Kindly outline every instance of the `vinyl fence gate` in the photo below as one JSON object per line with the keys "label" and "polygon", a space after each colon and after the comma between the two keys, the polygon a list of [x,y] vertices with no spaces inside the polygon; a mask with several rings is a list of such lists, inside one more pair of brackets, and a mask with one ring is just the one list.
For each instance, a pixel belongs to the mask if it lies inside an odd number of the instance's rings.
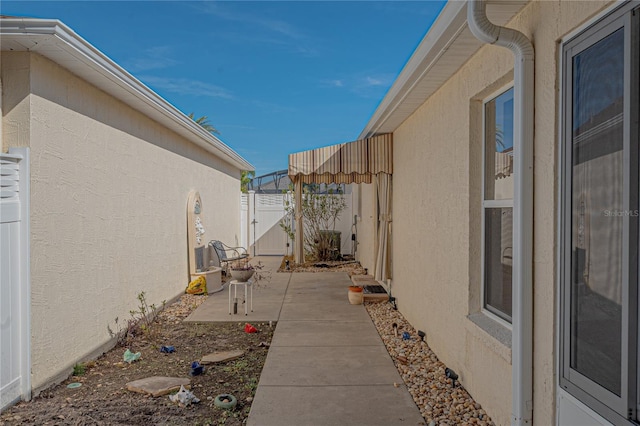
{"label": "vinyl fence gate", "polygon": [[242,245],[250,249],[250,254],[255,256],[266,255],[283,255],[288,254],[288,237],[279,224],[288,219],[285,208],[285,203],[291,200],[291,194],[258,194],[249,190],[249,194],[242,194],[241,213],[241,222],[245,230],[241,233]]}
{"label": "vinyl fence gate", "polygon": [[[272,255],[292,255],[293,243],[280,225],[284,222],[292,225],[293,217],[287,214],[286,205],[293,202],[293,194],[289,193],[275,194],[256,193],[252,190],[241,196],[241,246],[248,248],[251,256]],[[345,196],[346,207],[336,224],[336,231],[340,231],[342,236],[341,245],[341,253],[352,253],[352,244],[351,239],[353,214],[354,210],[353,203],[353,194],[350,188]]]}
{"label": "vinyl fence gate", "polygon": [[0,154],[0,412],[20,399],[27,400],[31,398],[30,365],[30,293],[29,256],[29,148],[10,149],[8,154]]}

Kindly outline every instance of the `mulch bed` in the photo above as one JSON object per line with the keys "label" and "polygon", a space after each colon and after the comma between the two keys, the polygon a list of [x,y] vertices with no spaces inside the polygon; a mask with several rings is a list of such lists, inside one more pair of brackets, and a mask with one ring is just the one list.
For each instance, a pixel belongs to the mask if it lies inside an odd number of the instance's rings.
{"label": "mulch bed", "polygon": [[[242,425],[247,418],[275,327],[264,323],[253,324],[260,332],[247,334],[244,330],[245,323],[183,323],[184,319],[209,296],[186,295],[160,312],[147,332],[138,330],[125,347],[117,346],[98,359],[83,364],[84,374],[69,377],[66,381],[42,392],[30,402],[21,402],[0,414],[0,425]],[[169,400],[168,396],[154,397],[126,390],[128,382],[152,376],[185,377],[191,379],[191,390],[201,402],[184,408]],[[224,363],[206,366],[204,374],[190,377],[191,363],[210,353],[237,349],[245,351],[245,355],[238,359]],[[229,393],[239,401],[233,410],[225,410],[214,405],[215,396]],[[140,359],[130,364],[123,362],[123,355],[126,348],[142,354]],[[161,353],[160,348],[164,345],[175,346],[175,353]],[[66,388],[69,383],[81,383],[80,387],[72,389]]]}
{"label": "mulch bed", "polygon": [[[354,260],[317,261],[310,261],[300,264],[294,262],[293,256],[284,256],[278,272],[345,272],[350,275],[364,275],[368,273],[367,269],[363,268],[360,263]],[[289,263],[289,269],[287,269],[287,260]]]}

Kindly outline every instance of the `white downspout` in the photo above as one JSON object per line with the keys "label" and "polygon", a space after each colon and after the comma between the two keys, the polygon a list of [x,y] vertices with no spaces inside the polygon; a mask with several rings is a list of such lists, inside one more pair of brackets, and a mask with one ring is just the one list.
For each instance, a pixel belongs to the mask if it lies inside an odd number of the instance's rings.
{"label": "white downspout", "polygon": [[484,42],[508,48],[514,53],[514,168],[513,243],[512,346],[512,413],[511,424],[516,425],[532,424],[533,410],[533,290],[532,275],[533,253],[533,148],[534,88],[534,49],[529,39],[519,31],[494,25],[487,18],[485,0],[470,0],[468,4],[467,17],[469,28],[476,38]]}

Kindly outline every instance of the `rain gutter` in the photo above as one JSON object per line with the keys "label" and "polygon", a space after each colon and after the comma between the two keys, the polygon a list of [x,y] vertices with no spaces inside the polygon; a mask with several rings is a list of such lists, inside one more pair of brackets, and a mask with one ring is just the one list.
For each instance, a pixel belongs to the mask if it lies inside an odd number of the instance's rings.
{"label": "rain gutter", "polygon": [[512,337],[512,425],[532,425],[533,411],[533,285],[532,276],[533,254],[533,160],[534,76],[534,50],[531,42],[522,32],[492,24],[486,16],[486,0],[470,0],[467,9],[467,18],[469,27],[474,36],[482,42],[508,48],[514,55],[514,154],[513,254]]}

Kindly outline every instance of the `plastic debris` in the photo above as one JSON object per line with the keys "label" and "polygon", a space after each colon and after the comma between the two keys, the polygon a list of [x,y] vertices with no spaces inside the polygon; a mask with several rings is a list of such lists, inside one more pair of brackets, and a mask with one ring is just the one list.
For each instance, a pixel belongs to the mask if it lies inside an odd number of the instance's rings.
{"label": "plastic debris", "polygon": [[259,331],[255,328],[255,327],[248,323],[246,323],[244,329],[245,332],[248,333],[255,333]]}
{"label": "plastic debris", "polygon": [[200,276],[194,280],[190,282],[185,290],[185,293],[190,294],[201,295],[208,294],[206,280],[205,276]]}
{"label": "plastic debris", "polygon": [[398,325],[395,323],[392,324],[393,331],[396,337],[398,334]]}
{"label": "plastic debris", "polygon": [[162,345],[160,349],[160,352],[165,353],[171,353],[175,352],[175,347],[173,346],[166,346]]}
{"label": "plastic debris", "polygon": [[262,341],[264,342],[261,342],[256,346],[261,347],[269,348],[269,343]]}
{"label": "plastic debris", "polygon": [[76,382],[74,382],[67,385],[67,388],[72,389],[78,388],[82,386],[82,383]]}
{"label": "plastic debris", "polygon": [[204,371],[204,366],[203,366],[197,361],[193,361],[191,365],[191,370],[190,375],[192,376],[196,376],[202,374]]}
{"label": "plastic debris", "polygon": [[173,395],[169,395],[170,401],[178,403],[182,405],[187,406],[193,403],[199,403],[200,399],[196,397],[193,393],[186,389],[185,389],[184,385],[181,385],[180,389],[177,393]]}
{"label": "plastic debris", "polygon": [[141,352],[133,353],[128,349],[127,348],[123,356],[124,361],[130,364],[133,362],[138,360],[141,356]]}
{"label": "plastic debris", "polygon": [[411,338],[409,332],[405,331],[404,333],[403,331],[402,338],[404,340],[410,340]]}
{"label": "plastic debris", "polygon": [[221,408],[226,409],[233,409],[237,404],[237,400],[235,396],[231,394],[222,394],[215,397],[214,401],[214,405]]}

